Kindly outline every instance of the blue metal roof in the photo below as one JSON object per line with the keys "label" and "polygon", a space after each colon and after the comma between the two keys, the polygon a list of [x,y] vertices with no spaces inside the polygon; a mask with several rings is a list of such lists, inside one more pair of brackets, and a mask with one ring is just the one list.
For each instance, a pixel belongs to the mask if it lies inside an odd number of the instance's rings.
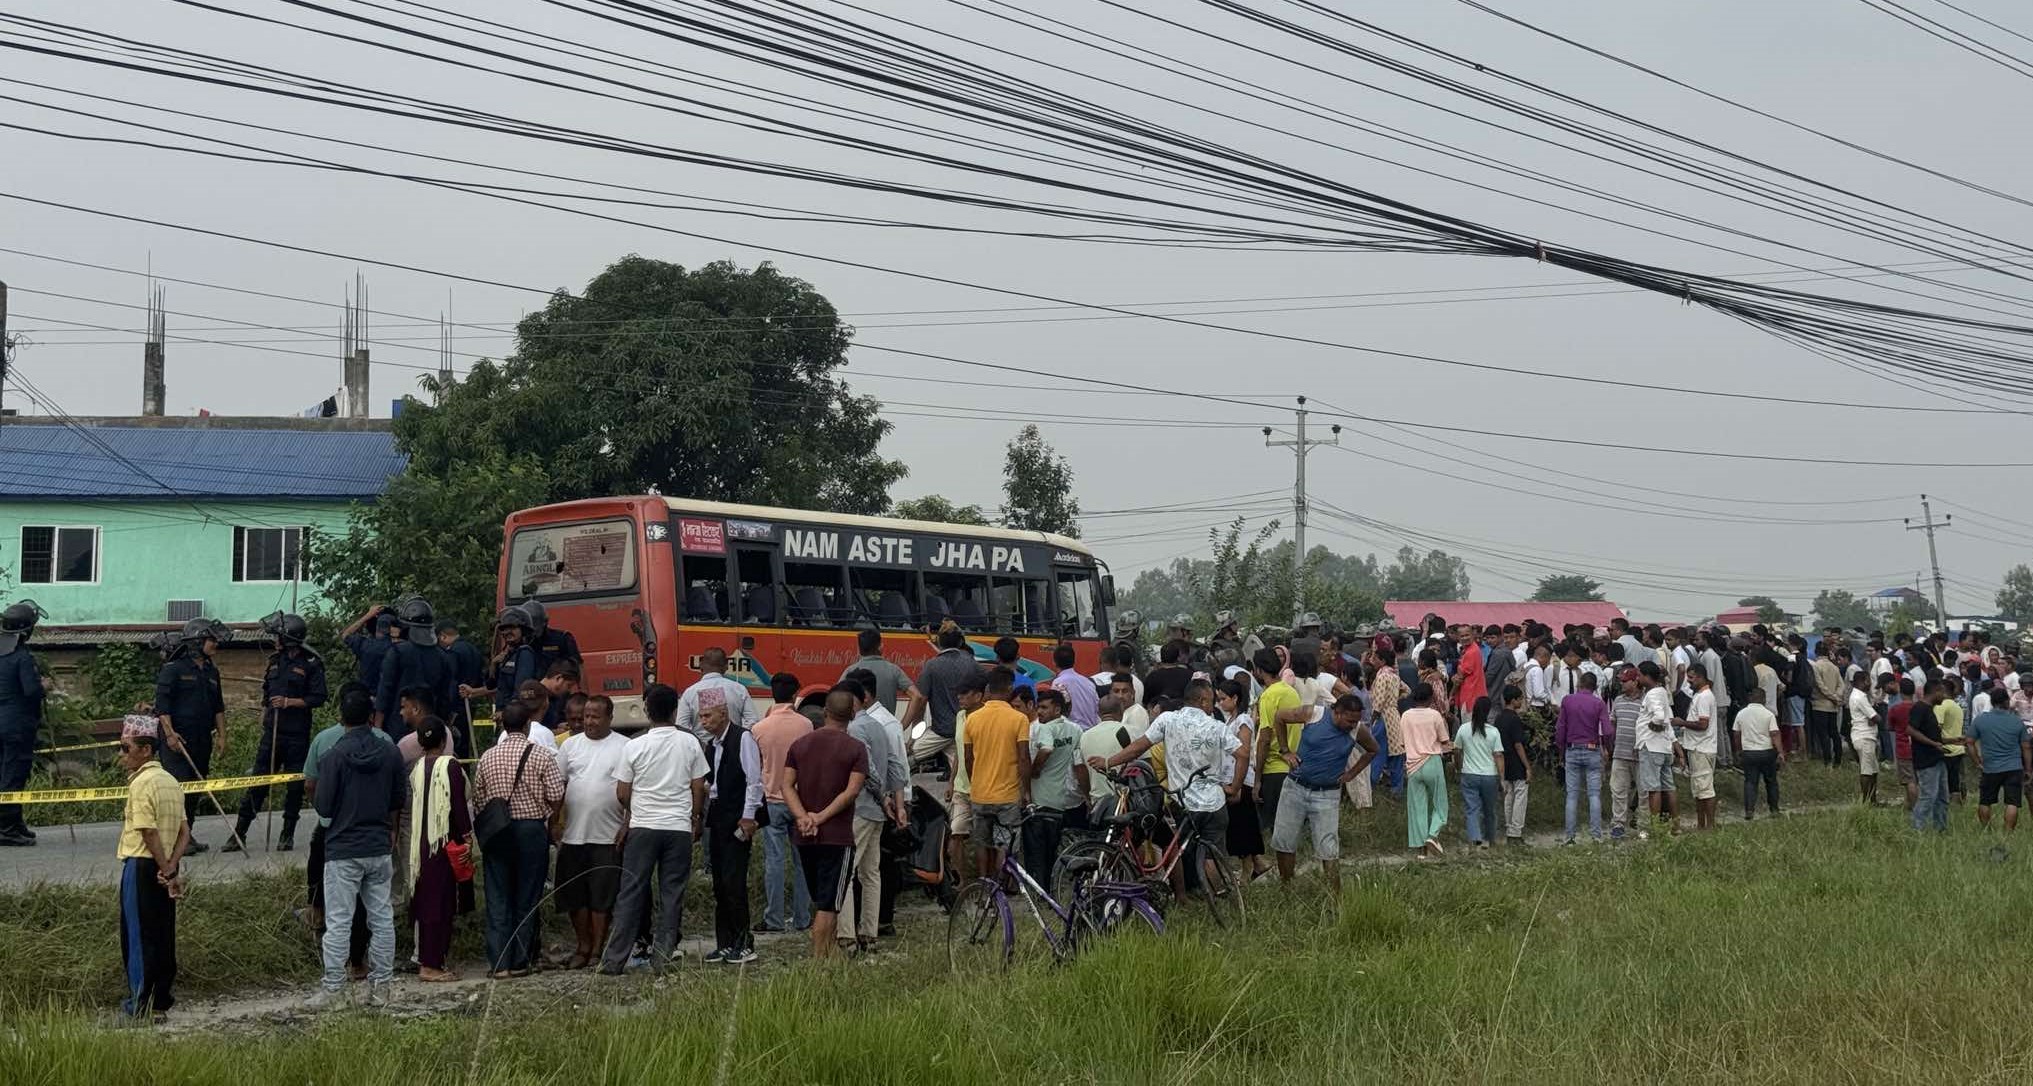
{"label": "blue metal roof", "polygon": [[378,497],[390,476],[403,471],[407,458],[395,450],[393,435],[385,430],[256,429],[225,426],[137,426],[18,424],[0,421],[0,501],[107,497],[172,499],[177,497],[359,499]]}

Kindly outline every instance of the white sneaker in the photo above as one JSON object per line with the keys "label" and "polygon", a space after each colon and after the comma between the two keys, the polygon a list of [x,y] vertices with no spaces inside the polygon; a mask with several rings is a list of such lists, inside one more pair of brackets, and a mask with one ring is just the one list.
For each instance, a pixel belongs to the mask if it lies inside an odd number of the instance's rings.
{"label": "white sneaker", "polygon": [[1637,832],[1637,839],[1641,841],[1649,840],[1650,836],[1648,831],[1642,829]]}
{"label": "white sneaker", "polygon": [[366,1006],[378,1008],[386,1008],[394,1002],[391,983],[387,982],[371,983],[365,1001]]}

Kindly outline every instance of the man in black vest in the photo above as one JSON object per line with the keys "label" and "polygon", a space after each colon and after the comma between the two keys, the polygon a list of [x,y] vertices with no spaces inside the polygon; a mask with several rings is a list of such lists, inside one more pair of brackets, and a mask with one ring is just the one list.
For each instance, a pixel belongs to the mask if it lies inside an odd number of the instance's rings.
{"label": "man in black vest", "polygon": [[715,903],[716,948],[704,958],[707,963],[745,964],[756,960],[750,928],[749,873],[750,853],[764,799],[760,749],[750,731],[732,723],[722,690],[711,688],[700,692],[699,725],[706,736],[705,753],[709,769],[707,810],[705,818],[707,859],[712,875]]}
{"label": "man in black vest", "polygon": [[[38,667],[26,644],[43,612],[33,601],[23,600],[0,611],[0,793],[26,790],[39,737],[45,694]],[[0,846],[34,846],[37,837],[25,824],[20,805],[0,805]]]}
{"label": "man in black vest", "polygon": [[395,612],[398,623],[393,645],[381,665],[380,685],[375,698],[377,721],[391,740],[399,740],[411,730],[400,714],[400,692],[419,687],[431,692],[430,714],[449,721],[456,694],[454,664],[448,653],[438,646],[433,609],[426,599],[412,595],[397,602]]}
{"label": "man in black vest", "polygon": [[[158,673],[153,707],[164,743],[161,759],[164,768],[181,783],[202,780],[209,774],[214,753],[224,754],[226,745],[225,717],[220,677],[212,658],[220,640],[230,634],[219,624],[203,617],[187,621],[177,637],[171,656]],[[208,851],[206,845],[194,839],[200,793],[188,792],[185,796],[186,820],[194,829],[185,855],[195,855]]]}

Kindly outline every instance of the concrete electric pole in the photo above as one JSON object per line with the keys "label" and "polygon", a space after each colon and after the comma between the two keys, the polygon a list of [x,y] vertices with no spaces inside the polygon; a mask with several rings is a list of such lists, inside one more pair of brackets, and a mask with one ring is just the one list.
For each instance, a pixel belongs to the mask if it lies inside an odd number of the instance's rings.
{"label": "concrete electric pole", "polygon": [[1937,522],[1932,519],[1930,503],[1926,495],[1922,493],[1923,520],[1921,524],[1912,524],[1910,518],[1904,518],[1906,530],[1922,530],[1926,532],[1933,583],[1935,604],[1937,609],[1936,631],[1945,632],[1948,620],[1944,599],[1944,581],[1938,559],[1935,537],[1936,529],[1946,529],[1952,519],[1952,514],[1944,514],[1943,521]]}
{"label": "concrete electric pole", "polygon": [[1293,618],[1295,627],[1304,610],[1305,585],[1306,529],[1308,509],[1306,485],[1306,466],[1308,454],[1313,447],[1339,444],[1340,424],[1332,425],[1330,439],[1308,439],[1306,397],[1300,396],[1297,400],[1295,439],[1272,439],[1273,430],[1267,426],[1264,431],[1267,447],[1291,447],[1295,452],[1296,470],[1294,490],[1294,579]]}

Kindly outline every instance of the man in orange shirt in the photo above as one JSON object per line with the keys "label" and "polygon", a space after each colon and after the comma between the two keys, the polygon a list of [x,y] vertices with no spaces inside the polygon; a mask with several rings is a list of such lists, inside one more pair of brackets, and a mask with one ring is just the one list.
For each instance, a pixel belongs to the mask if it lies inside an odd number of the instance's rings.
{"label": "man in orange shirt", "polygon": [[797,931],[809,928],[812,923],[810,894],[802,869],[792,850],[791,834],[795,821],[783,795],[784,761],[793,742],[814,730],[810,719],[795,708],[800,685],[797,676],[778,672],[771,680],[773,706],[751,730],[760,752],[764,781],[765,820],[760,832],[764,848],[765,906],[759,932],[785,932],[784,871],[787,861],[795,881],[791,924]]}
{"label": "man in orange shirt", "polygon": [[981,708],[968,714],[963,756],[969,779],[977,848],[977,869],[985,878],[1001,871],[1003,855],[1017,835],[1024,807],[1029,804],[1028,775],[1021,769],[1029,763],[1029,719],[1010,704],[1015,675],[1008,668],[998,667],[986,672],[987,699]]}

